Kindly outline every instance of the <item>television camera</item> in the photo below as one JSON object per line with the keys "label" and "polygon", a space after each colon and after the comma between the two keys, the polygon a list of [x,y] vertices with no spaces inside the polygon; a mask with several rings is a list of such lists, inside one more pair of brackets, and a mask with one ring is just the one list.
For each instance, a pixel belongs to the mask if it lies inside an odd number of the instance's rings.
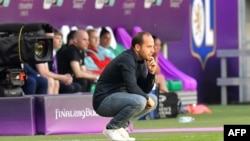
{"label": "television camera", "polygon": [[45,36],[45,33],[53,32],[54,28],[50,24],[44,23],[31,23],[27,24],[19,23],[9,23],[5,24],[0,24],[0,96],[4,97],[5,96],[22,96],[23,92],[21,88],[24,84],[27,77],[25,71],[23,70],[22,63],[40,63],[50,61],[52,60],[53,41],[54,40],[50,37]]}

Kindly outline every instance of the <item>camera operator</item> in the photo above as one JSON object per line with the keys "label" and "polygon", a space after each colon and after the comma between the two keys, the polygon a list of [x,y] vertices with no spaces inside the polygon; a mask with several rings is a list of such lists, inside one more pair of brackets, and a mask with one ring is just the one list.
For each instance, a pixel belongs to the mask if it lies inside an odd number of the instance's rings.
{"label": "camera operator", "polygon": [[[80,92],[81,88],[81,86],[77,83],[73,83],[73,79],[71,75],[69,74],[58,74],[56,70],[52,70],[49,68],[53,68],[50,66],[57,65],[54,57],[53,57],[53,61],[51,62],[40,63],[33,65],[40,75],[47,78],[48,80],[48,94],[59,94],[59,90],[61,94],[62,93],[71,93]],[[51,37],[53,38],[53,43],[54,51],[53,56],[55,56],[56,52],[55,49],[55,45],[56,39],[54,39],[54,33],[54,29],[51,31],[46,33],[46,36]]]}
{"label": "camera operator", "polygon": [[58,75],[54,73],[49,70],[48,64],[46,61],[45,63],[31,64],[30,64],[34,70],[35,69],[38,73],[38,74],[46,78],[48,82],[48,85],[47,94],[51,95],[55,95],[59,94],[59,81],[53,78],[53,77],[57,77],[58,80],[60,76],[61,78],[59,79],[68,79],[67,77]]}
{"label": "camera operator", "polygon": [[[36,66],[37,63],[42,63],[46,62],[51,61],[52,57],[53,39],[48,37],[44,36],[45,33],[53,28],[50,24],[46,23],[30,23],[26,24],[20,23],[6,23],[4,24],[0,24],[0,79],[0,86],[3,91],[3,96],[9,97],[10,96],[21,96],[24,94],[46,94],[48,93],[53,94],[58,93],[59,82],[57,88],[53,86],[53,90],[49,91],[48,86],[51,86],[52,83],[57,84],[49,80],[54,80],[48,77],[44,78],[34,70],[32,70],[30,66]],[[52,82],[51,84],[47,82]]]}
{"label": "camera operator", "polygon": [[48,80],[44,77],[41,76],[27,64],[26,65],[25,63],[23,68],[27,75],[27,78],[24,85],[22,86],[23,92],[26,94],[24,95],[35,94],[47,94],[48,86]]}

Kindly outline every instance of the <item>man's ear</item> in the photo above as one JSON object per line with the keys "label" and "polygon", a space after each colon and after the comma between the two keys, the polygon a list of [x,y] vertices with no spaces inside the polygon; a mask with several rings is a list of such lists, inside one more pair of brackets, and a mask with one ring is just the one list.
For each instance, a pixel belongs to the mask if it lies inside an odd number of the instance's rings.
{"label": "man's ear", "polygon": [[141,46],[138,44],[135,45],[135,50],[138,51],[139,51]]}

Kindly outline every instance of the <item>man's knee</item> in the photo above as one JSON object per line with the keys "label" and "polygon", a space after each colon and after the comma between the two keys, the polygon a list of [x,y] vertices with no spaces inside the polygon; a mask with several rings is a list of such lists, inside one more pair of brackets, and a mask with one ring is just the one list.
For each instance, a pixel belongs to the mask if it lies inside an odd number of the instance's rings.
{"label": "man's knee", "polygon": [[48,82],[47,81],[49,80],[45,79],[47,78],[41,77],[37,80],[41,82],[39,83],[43,83],[47,84]]}
{"label": "man's knee", "polygon": [[23,90],[25,94],[35,94],[37,86],[36,80],[32,77],[28,77],[28,78],[25,82],[25,83],[22,87]]}
{"label": "man's knee", "polygon": [[133,99],[135,101],[132,101],[132,104],[135,109],[139,109],[141,111],[145,109],[147,102],[148,101],[144,98],[146,97],[140,96],[139,95]]}
{"label": "man's knee", "polygon": [[47,78],[43,77],[35,77],[37,85],[39,85],[39,87],[42,87],[47,89],[48,85],[48,81]]}
{"label": "man's knee", "polygon": [[28,78],[25,82],[26,84],[31,85],[36,85],[36,81],[33,77],[29,77],[28,75]]}
{"label": "man's knee", "polygon": [[72,85],[73,83],[74,88],[74,92],[81,92],[82,88],[82,86],[78,83],[73,82]]}

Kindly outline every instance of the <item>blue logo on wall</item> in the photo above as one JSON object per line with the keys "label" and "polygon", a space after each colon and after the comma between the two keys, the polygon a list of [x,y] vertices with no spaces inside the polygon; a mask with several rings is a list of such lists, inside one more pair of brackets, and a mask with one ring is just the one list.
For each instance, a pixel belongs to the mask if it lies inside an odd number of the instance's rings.
{"label": "blue logo on wall", "polygon": [[215,53],[216,48],[215,45],[215,32],[214,11],[214,0],[191,0],[191,16],[190,21],[191,21],[190,25],[191,31],[191,51],[192,55],[198,59],[201,63],[203,69],[205,69],[206,63],[210,57],[212,57]]}

